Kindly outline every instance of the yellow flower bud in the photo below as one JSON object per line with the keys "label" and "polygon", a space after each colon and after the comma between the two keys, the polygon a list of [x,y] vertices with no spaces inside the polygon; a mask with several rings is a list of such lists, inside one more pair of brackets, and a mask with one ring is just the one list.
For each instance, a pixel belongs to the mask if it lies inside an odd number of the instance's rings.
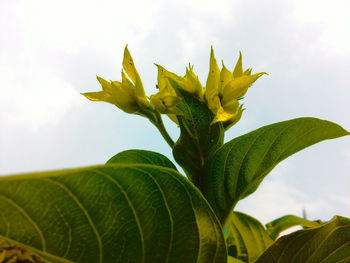
{"label": "yellow flower bud", "polygon": [[176,108],[176,106],[181,100],[179,97],[170,95],[165,92],[160,92],[156,94],[151,96],[150,101],[153,106],[157,110],[161,113],[166,114],[181,114],[180,110]]}
{"label": "yellow flower bud", "polygon": [[111,82],[111,83],[103,79],[104,78],[97,77],[101,85],[103,90],[99,92],[94,92],[82,93],[87,99],[94,101],[102,101],[110,103],[118,107],[124,111],[128,113],[132,113],[136,112],[139,108],[138,104],[136,103],[136,99],[134,94],[134,90],[130,88],[130,86],[121,83],[117,81]]}
{"label": "yellow flower bud", "polygon": [[82,93],[85,97],[93,101],[104,101],[115,105],[124,111],[128,113],[134,113],[139,111],[146,110],[151,106],[145,93],[142,83],[141,79],[137,71],[132,58],[128,49],[126,45],[124,50],[123,67],[126,73],[126,75],[122,69],[121,76],[122,74],[122,82],[116,81],[109,82],[97,76],[97,78],[100,83],[102,87],[102,91],[96,92]]}
{"label": "yellow flower bud", "polygon": [[218,110],[214,119],[212,122],[212,124],[216,123],[217,122],[224,122],[234,118],[238,113],[239,109],[239,104],[238,100],[231,100],[221,105],[221,106]]}
{"label": "yellow flower bud", "polygon": [[150,104],[144,90],[142,82],[134,64],[134,62],[126,45],[125,49],[124,50],[123,67],[125,71],[133,83],[133,84],[135,88],[135,93],[136,101],[139,106],[141,109],[150,107]]}
{"label": "yellow flower bud", "polygon": [[102,87],[103,90],[99,92],[95,92],[81,93],[83,95],[87,98],[92,101],[103,101],[108,102],[113,104],[112,102],[111,95],[112,97],[111,92],[112,88],[111,87],[111,83],[98,76],[97,77],[97,78]]}
{"label": "yellow flower bud", "polygon": [[253,75],[244,75],[240,77],[236,78],[235,78],[228,83],[224,88],[222,94],[223,99],[229,99],[233,98],[238,99],[244,96],[246,93],[249,87],[260,77],[265,74],[267,73],[263,72],[260,72],[262,73],[257,73]]}
{"label": "yellow flower bud", "polygon": [[186,68],[186,73],[184,77],[181,77],[167,70],[161,66],[157,64],[154,64],[157,66],[158,70],[158,87],[160,91],[167,90],[167,92],[176,95],[176,93],[174,89],[168,79],[172,79],[177,82],[180,86],[182,88],[193,95],[201,99],[202,99],[203,95],[203,88],[198,78],[194,73],[193,70],[193,66],[189,65],[189,66],[190,67]]}
{"label": "yellow flower bud", "polygon": [[242,61],[242,56],[241,51],[238,60],[232,73],[226,68],[223,62],[221,72],[219,69],[214,55],[213,48],[211,48],[210,61],[210,67],[206,85],[205,98],[208,106],[216,116],[212,122],[212,124],[219,122],[223,122],[225,126],[231,126],[237,122],[241,117],[243,111],[242,106],[239,105],[238,100],[244,96],[248,89],[258,78],[267,73],[263,72],[252,75],[251,74],[252,69],[243,70]]}
{"label": "yellow flower bud", "polygon": [[220,84],[219,93],[221,93],[223,92],[223,88],[233,79],[233,74],[227,69],[222,60],[222,69],[220,73]]}
{"label": "yellow flower bud", "polygon": [[188,68],[186,68],[186,73],[184,77],[185,85],[184,84],[184,89],[188,91],[190,93],[201,99],[203,98],[203,88],[198,78],[193,71],[193,65],[192,67],[190,63]]}
{"label": "yellow flower bud", "polygon": [[172,78],[173,79],[180,84],[180,85],[184,83],[183,78],[173,73],[168,71],[163,67],[157,64],[154,65],[156,65],[158,70],[157,81],[158,82],[157,86],[160,92],[165,92],[169,94],[170,95],[176,96],[176,93],[174,89],[170,83],[168,78]]}
{"label": "yellow flower bud", "polygon": [[236,78],[241,77],[243,75],[243,71],[242,56],[241,51],[239,57],[239,58],[233,71],[233,77]]}
{"label": "yellow flower bud", "polygon": [[218,100],[219,93],[220,77],[220,70],[214,55],[213,47],[211,47],[210,60],[209,72],[208,75],[205,90],[205,98],[207,102],[209,108],[215,113],[219,110],[220,106],[220,100]]}
{"label": "yellow flower bud", "polygon": [[236,115],[232,118],[224,122],[223,123],[225,130],[229,129],[231,127],[237,123],[241,118],[243,111],[244,111],[243,106],[244,105],[240,105],[240,106]]}
{"label": "yellow flower bud", "polygon": [[113,104],[115,105],[124,111],[128,113],[133,113],[137,112],[140,108],[140,107],[137,102],[135,94],[135,88],[124,83],[123,82],[113,81],[112,83],[111,81],[112,90],[112,94]]}

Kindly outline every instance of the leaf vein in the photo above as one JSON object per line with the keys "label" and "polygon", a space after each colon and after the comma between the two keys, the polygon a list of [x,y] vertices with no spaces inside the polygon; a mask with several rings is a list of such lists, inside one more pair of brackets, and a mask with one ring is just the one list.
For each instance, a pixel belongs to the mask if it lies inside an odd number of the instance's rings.
{"label": "leaf vein", "polygon": [[173,217],[168,203],[166,199],[165,195],[159,184],[156,180],[152,175],[152,174],[143,170],[136,168],[134,169],[137,170],[147,174],[154,182],[157,186],[162,197],[167,210],[169,215],[170,225],[170,231],[171,229],[170,235],[170,239],[168,248],[167,255],[165,262],[168,262],[168,258],[171,250],[172,248],[173,236],[174,228],[173,230],[174,224]]}
{"label": "leaf vein", "polygon": [[42,232],[37,224],[27,212],[19,205],[13,200],[10,198],[2,194],[0,194],[0,198],[9,203],[17,209],[33,226],[37,232],[40,238],[42,246],[42,249],[45,253],[46,249],[46,242]]}
{"label": "leaf vein", "polygon": [[57,181],[50,178],[41,179],[57,186],[67,193],[68,196],[76,203],[83,213],[88,221],[90,226],[96,237],[97,243],[98,241],[99,255],[99,262],[102,263],[103,261],[103,257],[102,242],[100,238],[100,236],[94,223],[89,213],[80,201],[67,186],[62,183]]}
{"label": "leaf vein", "polygon": [[145,255],[144,240],[144,236],[143,232],[137,212],[130,199],[127,193],[120,183],[119,185],[116,179],[112,177],[105,173],[101,171],[96,170],[93,172],[95,172],[103,176],[110,181],[119,188],[127,201],[131,210],[134,216],[136,224],[137,224],[140,236],[141,241],[142,255],[142,262],[146,261],[145,260]]}

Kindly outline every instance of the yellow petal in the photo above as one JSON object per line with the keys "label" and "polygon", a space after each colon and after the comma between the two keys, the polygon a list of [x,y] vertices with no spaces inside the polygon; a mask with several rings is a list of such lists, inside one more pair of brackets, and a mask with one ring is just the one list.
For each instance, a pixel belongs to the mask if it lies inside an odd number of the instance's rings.
{"label": "yellow petal", "polygon": [[137,71],[130,53],[126,45],[125,49],[124,50],[123,67],[125,71],[132,81],[133,82],[136,89],[135,90],[135,94],[137,97],[146,98],[147,98],[143,87],[141,79]]}
{"label": "yellow petal", "polygon": [[237,104],[233,101],[231,105],[227,108],[220,107],[216,114],[214,119],[211,124],[211,125],[217,122],[224,122],[229,120],[235,117],[238,113],[239,110],[238,101]]}
{"label": "yellow petal", "polygon": [[135,93],[136,93],[136,89],[134,85],[128,78],[123,71],[123,69],[121,73],[122,75],[122,82],[121,82],[126,92],[132,95],[132,96],[136,96]]}
{"label": "yellow petal", "polygon": [[211,46],[210,60],[210,64],[209,71],[206,84],[205,95],[206,99],[208,103],[208,107],[215,112],[217,106],[215,102],[216,101],[215,97],[217,97],[219,92],[220,76],[220,71],[216,60],[214,54],[213,48]]}
{"label": "yellow petal", "polygon": [[185,82],[184,78],[177,75],[176,74],[166,70],[165,68],[157,64],[154,64],[157,66],[158,70],[158,74],[157,78],[159,91],[161,92],[165,92],[172,95],[176,96],[176,93],[174,89],[169,81],[169,77],[170,78],[176,81],[181,87],[185,89]]}
{"label": "yellow petal", "polygon": [[225,130],[229,129],[231,127],[237,123],[241,118],[243,111],[244,111],[243,106],[244,105],[240,105],[239,110],[238,108],[238,113],[231,119],[230,119],[227,121],[223,123]]}
{"label": "yellow petal", "polygon": [[111,92],[111,86],[110,82],[109,82],[98,76],[97,77],[96,75],[97,79],[102,87],[103,90],[107,92]]}
{"label": "yellow petal", "polygon": [[190,93],[196,96],[201,99],[202,99],[203,95],[203,88],[198,78],[193,71],[193,65],[192,67],[189,63],[189,68],[186,68],[186,73],[184,78],[185,82],[186,83],[184,88]]}
{"label": "yellow petal", "polygon": [[176,105],[182,100],[176,96],[172,96],[167,94],[163,92],[160,92],[156,94],[151,96],[150,101],[151,105],[153,105],[155,109],[164,114],[181,114],[180,110],[176,108]]}
{"label": "yellow petal", "polygon": [[233,78],[233,75],[225,66],[223,62],[222,63],[222,68],[220,74],[220,88],[219,93],[221,93],[222,95],[223,89]]}
{"label": "yellow petal", "polygon": [[175,95],[175,92],[171,86],[167,77],[168,74],[169,76],[169,72],[163,67],[159,65],[154,63],[157,67],[158,72],[157,77],[157,86],[160,92],[166,92]]}
{"label": "yellow petal", "polygon": [[251,75],[252,69],[253,68],[249,68],[243,72],[243,75]]}
{"label": "yellow petal", "polygon": [[239,58],[233,71],[233,76],[234,78],[238,78],[238,77],[242,76],[243,72],[242,57],[241,51],[239,57]]}
{"label": "yellow petal", "polygon": [[104,91],[99,91],[101,92],[94,92],[80,93],[83,95],[88,99],[92,101],[103,101],[107,102],[112,103],[110,99],[111,98],[111,94]]}
{"label": "yellow petal", "polygon": [[126,46],[124,50],[123,66],[123,67],[127,74],[133,82],[135,84],[137,79],[138,73],[134,64],[133,58],[132,58],[126,44]]}
{"label": "yellow petal", "polygon": [[129,88],[123,85],[122,83],[115,81],[116,82],[111,82],[112,91],[112,95],[111,99],[113,103],[114,104],[124,111],[128,113],[134,113],[140,109],[140,107],[137,103],[135,95],[129,92]]}
{"label": "yellow petal", "polygon": [[245,94],[250,86],[260,77],[265,74],[267,73],[263,72],[261,73],[257,73],[253,75],[245,75],[241,77],[237,78],[236,78],[231,81],[224,87],[222,103],[225,103],[226,100],[237,99],[238,99],[245,95]]}
{"label": "yellow petal", "polygon": [[239,103],[237,99],[233,99],[228,101],[227,100],[224,104],[222,101],[221,105],[222,103],[222,108],[223,108],[225,112],[232,114],[236,114],[237,111],[239,107]]}

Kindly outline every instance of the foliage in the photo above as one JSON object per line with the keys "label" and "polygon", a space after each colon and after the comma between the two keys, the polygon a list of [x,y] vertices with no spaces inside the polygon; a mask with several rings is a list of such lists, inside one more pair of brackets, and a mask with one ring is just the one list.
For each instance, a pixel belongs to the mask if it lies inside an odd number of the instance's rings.
{"label": "foliage", "polygon": [[[229,71],[224,64],[219,68],[211,48],[207,85],[202,86],[191,65],[187,67],[184,77],[174,74],[158,64],[157,93],[148,98],[145,93],[141,79],[127,46],[124,53],[121,81],[107,81],[97,76],[103,91],[82,93],[89,100],[109,102],[129,114],[136,114],[146,118],[155,126],[172,149],[174,158],[187,176],[180,174],[173,163],[160,153],[141,150],[129,150],[116,154],[103,165],[74,169],[0,177],[0,238],[21,247],[22,251],[30,251],[51,262],[138,262],[167,263],[249,262],[349,262],[350,219],[339,216],[324,224],[291,215],[282,217],[264,226],[255,218],[234,210],[237,203],[255,191],[263,180],[278,163],[296,152],[321,141],[349,135],[347,131],[335,123],[314,118],[299,118],[269,125],[233,139],[224,144],[224,133],[241,119],[244,110],[241,100],[255,81],[267,73],[253,73],[251,68],[243,69],[241,53],[233,71]],[[176,142],[168,135],[160,114],[165,114],[180,127],[180,136]],[[302,225],[304,229],[278,239],[282,231],[294,225]],[[8,251],[7,247],[0,249],[0,262],[10,262],[4,251]],[[30,255],[23,252],[30,262],[37,262]]]}

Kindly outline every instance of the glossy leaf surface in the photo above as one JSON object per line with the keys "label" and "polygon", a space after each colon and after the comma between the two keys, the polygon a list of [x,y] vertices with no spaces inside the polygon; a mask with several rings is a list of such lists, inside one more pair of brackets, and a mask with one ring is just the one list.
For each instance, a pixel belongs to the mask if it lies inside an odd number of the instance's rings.
{"label": "glossy leaf surface", "polygon": [[253,262],[274,242],[267,233],[265,228],[259,221],[252,217],[243,213],[239,212],[233,212],[229,219],[229,221],[227,225],[229,233],[228,237],[226,238],[226,242],[228,250],[229,255],[234,257],[244,262]]}
{"label": "glossy leaf surface", "polygon": [[302,262],[313,263],[346,263],[350,262],[350,219],[338,216],[328,223],[319,227],[310,229],[297,231],[291,234],[282,237],[275,242],[255,263],[275,263],[279,262],[288,263],[298,263]]}
{"label": "glossy leaf surface", "polygon": [[282,232],[294,226],[299,226],[311,228],[320,226],[322,224],[321,223],[314,221],[310,221],[306,219],[293,215],[288,215],[281,217],[272,221],[267,224],[266,223],[267,231],[272,239],[276,239],[279,235]]}
{"label": "glossy leaf surface", "polygon": [[143,150],[138,150],[134,149],[132,150],[128,150],[118,153],[108,160],[106,164],[147,164],[170,168],[177,170],[175,166],[168,158],[161,154],[156,152]]}
{"label": "glossy leaf surface", "polygon": [[172,84],[177,87],[176,90],[184,98],[177,106],[184,115],[177,116],[179,123],[181,132],[178,141],[174,144],[173,153],[175,159],[182,167],[195,185],[200,188],[200,180],[203,173],[202,169],[209,155],[217,149],[223,144],[224,130],[221,123],[217,123],[210,125],[214,117],[213,114],[206,104],[187,92],[181,89],[176,82],[171,80]]}
{"label": "glossy leaf surface", "polygon": [[4,177],[0,177],[0,236],[15,241],[24,246],[35,251],[52,262],[118,262],[127,263],[150,262],[155,263],[174,262],[226,262],[227,258],[224,240],[220,224],[200,192],[182,176],[174,170],[151,165],[133,165],[111,164],[108,165],[69,170]]}
{"label": "glossy leaf surface", "polygon": [[265,177],[278,163],[293,154],[301,150],[318,142],[343,136],[350,134],[337,124],[327,121],[314,118],[299,118],[292,120],[281,122],[266,126],[249,133],[236,138],[225,144],[213,155],[205,168],[206,172],[204,180],[204,184],[203,193],[215,211],[221,222],[223,223],[238,201],[254,192]]}

